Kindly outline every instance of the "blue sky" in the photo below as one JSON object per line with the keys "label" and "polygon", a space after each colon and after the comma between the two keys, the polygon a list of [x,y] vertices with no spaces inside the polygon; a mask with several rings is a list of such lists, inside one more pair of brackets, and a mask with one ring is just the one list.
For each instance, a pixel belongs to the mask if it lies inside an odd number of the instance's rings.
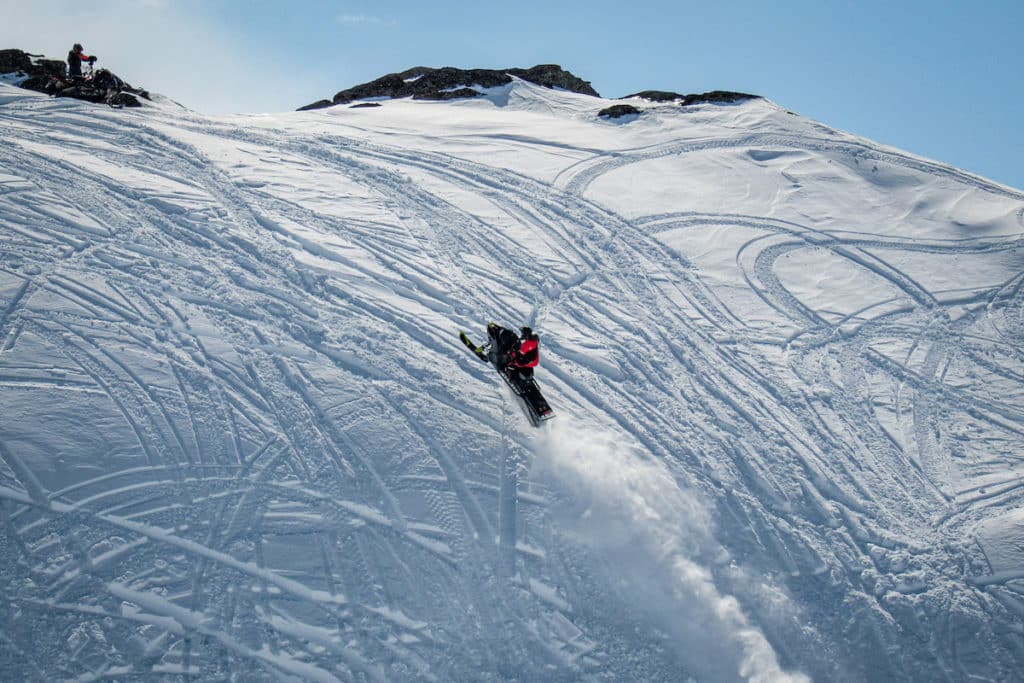
{"label": "blue sky", "polygon": [[517,3],[288,0],[269,3],[234,0],[118,0],[17,2],[0,0],[0,47],[16,47],[61,57],[75,40],[100,55],[101,63],[133,83],[164,93],[194,109],[210,113],[288,110],[328,96],[343,88],[416,65],[497,68],[557,62],[587,80],[605,97],[616,97],[647,88],[693,92],[715,89],[750,91],[823,123],[972,171],[1017,188],[1024,188],[1024,3],[999,0],[969,2],[760,0],[547,1],[523,0]]}

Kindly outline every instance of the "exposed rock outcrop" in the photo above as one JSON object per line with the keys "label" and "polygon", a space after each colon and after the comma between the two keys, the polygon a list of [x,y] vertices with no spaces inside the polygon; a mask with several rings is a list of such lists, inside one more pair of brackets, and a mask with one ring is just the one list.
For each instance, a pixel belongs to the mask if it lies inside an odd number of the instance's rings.
{"label": "exposed rock outcrop", "polygon": [[417,67],[398,73],[389,74],[373,81],[338,92],[330,101],[323,100],[304,106],[300,110],[317,109],[364,99],[411,97],[415,99],[440,100],[475,97],[482,95],[471,87],[491,88],[510,83],[513,76],[547,87],[558,88],[593,96],[599,96],[588,81],[584,81],[557,65],[538,65],[529,69],[513,68],[500,70]]}
{"label": "exposed rock outcrop", "polygon": [[758,95],[727,91],[713,91],[696,94],[682,94],[669,91],[646,90],[619,99],[641,98],[656,102],[670,102],[679,101],[681,106],[688,106],[703,103],[732,103],[752,99],[761,99]]}
{"label": "exposed rock outcrop", "polygon": [[298,108],[297,111],[304,111],[320,109],[328,107],[333,104],[331,100],[323,99]]}
{"label": "exposed rock outcrop", "polygon": [[0,74],[16,74],[28,77],[18,84],[22,87],[33,90],[42,91],[48,81],[52,77],[63,77],[66,67],[65,61],[46,59],[38,55],[33,55],[18,49],[2,49],[0,53]]}
{"label": "exposed rock outcrop", "polygon": [[28,54],[21,50],[13,49],[4,49],[0,51],[0,73],[28,73],[33,67],[32,60]]}
{"label": "exposed rock outcrop", "polygon": [[624,99],[639,98],[657,102],[672,102],[678,100],[682,100],[687,95],[669,91],[647,90],[622,97],[618,99]]}
{"label": "exposed rock outcrop", "polygon": [[628,104],[621,104],[608,107],[598,112],[598,117],[613,118],[618,118],[629,115],[639,115],[642,113],[640,109]]}
{"label": "exposed rock outcrop", "polygon": [[[374,80],[338,92],[330,100],[324,99],[300,107],[299,111],[319,109],[364,100],[378,100],[404,98],[423,100],[448,100],[483,96],[479,90],[508,84],[514,76],[539,85],[600,97],[590,83],[576,76],[558,65],[548,64],[525,69],[520,68],[498,69],[462,69],[451,67],[436,68],[419,66],[402,72],[389,74]],[[678,102],[682,106],[704,103],[732,103],[760,97],[750,94],[727,91],[713,91],[695,94],[683,94],[669,91],[645,90],[619,99],[641,98],[656,102]],[[599,116],[611,118],[643,113],[638,109],[631,111],[620,107],[632,105],[615,105],[599,112]]]}
{"label": "exposed rock outcrop", "polygon": [[760,96],[743,93],[727,91],[716,91],[718,90],[697,94],[691,94],[685,95],[680,103],[682,107],[702,103],[733,103],[753,99],[760,99]]}

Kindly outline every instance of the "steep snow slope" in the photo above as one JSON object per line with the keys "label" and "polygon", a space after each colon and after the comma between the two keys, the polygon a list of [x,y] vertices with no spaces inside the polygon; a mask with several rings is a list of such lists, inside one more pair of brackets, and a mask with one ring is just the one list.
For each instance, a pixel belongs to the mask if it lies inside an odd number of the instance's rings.
{"label": "steep snow slope", "polygon": [[[386,101],[382,107],[210,119],[166,105],[131,113],[47,98],[0,84],[0,672],[4,679],[465,680],[1013,680],[1024,667],[1024,355],[1024,193],[823,127],[759,100],[733,106],[653,106],[630,123],[597,120],[607,101],[516,83],[475,102]],[[489,320],[531,325],[542,334],[540,382],[559,417],[540,430],[531,429],[496,376],[459,345],[458,328],[479,338]]]}

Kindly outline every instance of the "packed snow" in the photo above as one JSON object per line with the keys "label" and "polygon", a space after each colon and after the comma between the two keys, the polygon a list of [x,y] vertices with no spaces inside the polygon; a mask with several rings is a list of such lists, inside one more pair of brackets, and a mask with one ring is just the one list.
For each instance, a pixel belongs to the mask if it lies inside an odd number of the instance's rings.
{"label": "packed snow", "polygon": [[[731,105],[634,104],[645,111],[630,121],[597,118],[609,101],[516,82],[467,101],[385,101],[375,108],[334,107],[313,112],[206,117],[159,98],[139,110],[117,110],[0,86],[0,676],[6,680],[610,681],[1021,680],[1024,655],[1024,192],[820,125],[760,99]],[[534,429],[498,376],[459,344],[459,329],[480,343],[489,320],[541,334],[540,385],[558,417]]]}

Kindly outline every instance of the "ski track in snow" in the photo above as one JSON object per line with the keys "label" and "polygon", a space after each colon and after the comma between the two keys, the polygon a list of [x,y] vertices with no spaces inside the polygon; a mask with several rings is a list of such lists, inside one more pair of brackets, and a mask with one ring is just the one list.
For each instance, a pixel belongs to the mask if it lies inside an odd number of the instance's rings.
{"label": "ski track in snow", "polygon": [[[778,680],[1010,680],[1024,667],[1022,568],[1001,565],[983,533],[1020,506],[1024,495],[1024,267],[1021,233],[928,240],[879,224],[871,234],[766,215],[659,210],[627,219],[593,191],[596,180],[648,160],[754,147],[854,156],[1014,202],[1024,195],[947,167],[850,139],[777,130],[644,145],[567,161],[553,184],[520,170],[444,153],[444,138],[367,136],[346,127],[307,133],[177,113],[105,111],[66,101],[28,99],[0,107],[0,401],[0,549],[5,675],[25,679],[156,678],[350,680]],[[540,381],[559,417],[538,433],[527,428],[505,387],[455,339],[460,327],[479,340],[486,320],[536,326],[545,339]],[[991,259],[1003,279],[948,292],[914,258],[951,270],[973,259]],[[794,260],[810,255],[864,294],[856,303],[822,300]],[[694,244],[711,231],[744,236],[720,263]],[[516,151],[537,138],[512,134],[488,138]]]}

